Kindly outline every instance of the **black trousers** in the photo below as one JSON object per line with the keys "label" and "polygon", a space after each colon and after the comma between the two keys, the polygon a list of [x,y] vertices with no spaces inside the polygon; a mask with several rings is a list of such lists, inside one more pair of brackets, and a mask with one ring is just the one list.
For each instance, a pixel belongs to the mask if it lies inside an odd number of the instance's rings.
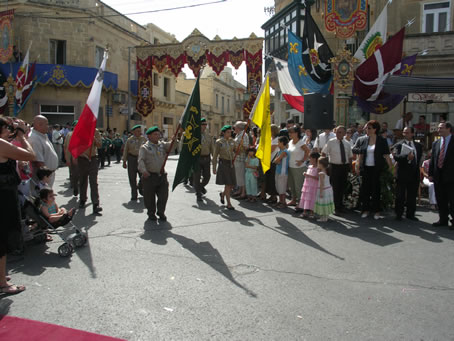
{"label": "black trousers", "polygon": [[99,196],[97,179],[98,173],[98,161],[97,157],[92,157],[91,160],[84,157],[79,157],[78,161],[80,192],[80,201],[87,201],[87,196],[88,182],[90,185],[90,192],[91,200],[93,204],[99,204]]}
{"label": "black trousers", "polygon": [[454,219],[454,183],[448,183],[434,182],[435,194],[439,211],[439,221],[442,223],[447,224],[449,220],[449,215],[451,215],[451,219]]}
{"label": "black trousers", "polygon": [[396,187],[395,208],[395,212],[398,217],[402,216],[405,206],[406,208],[406,217],[414,217],[416,209],[416,199],[418,191],[419,183],[419,179],[417,175],[412,176],[406,173],[406,176],[401,176],[397,178]]}
{"label": "black trousers", "polygon": [[[127,159],[127,166],[129,182],[131,190],[131,198],[137,198],[137,191],[141,192],[142,190],[141,176],[138,170],[138,156],[134,156],[130,154],[128,154]],[[137,184],[137,176],[139,176],[139,184]]]}
{"label": "black trousers", "polygon": [[360,190],[361,211],[367,211],[380,212],[380,196],[381,192],[380,187],[380,181],[381,169],[375,166],[364,166],[364,170],[361,174],[362,178],[362,182]]}
{"label": "black trousers", "polygon": [[167,178],[167,174],[160,175],[156,173],[152,173],[148,178],[143,177],[142,182],[143,182],[144,204],[148,215],[153,215],[157,213],[158,215],[163,216],[165,211],[166,205],[168,198],[169,188],[169,184]]}
{"label": "black trousers", "polygon": [[[197,197],[198,196],[202,195],[202,190],[209,182],[211,175],[210,168],[211,164],[211,160],[209,155],[205,156],[200,156],[199,159],[199,169],[193,173],[193,184],[195,188],[196,192]],[[201,177],[203,177],[202,181],[201,182]]]}
{"label": "black trousers", "polygon": [[99,164],[99,168],[104,168],[105,162],[105,153],[104,149],[98,149],[98,156]]}
{"label": "black trousers", "polygon": [[350,169],[350,164],[339,165],[335,164],[331,164],[331,175],[330,180],[333,191],[335,209],[339,211],[343,209],[343,201],[344,195],[347,185],[348,176]]}
{"label": "black trousers", "polygon": [[115,154],[117,163],[120,163],[121,159],[121,146],[115,146],[114,152]]}

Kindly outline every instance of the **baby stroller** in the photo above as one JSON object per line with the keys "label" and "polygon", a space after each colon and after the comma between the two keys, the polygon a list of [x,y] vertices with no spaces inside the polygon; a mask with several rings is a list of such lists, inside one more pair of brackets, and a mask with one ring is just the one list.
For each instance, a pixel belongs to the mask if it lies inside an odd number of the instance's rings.
{"label": "baby stroller", "polygon": [[[75,248],[84,246],[88,240],[88,235],[80,229],[71,221],[72,217],[65,215],[58,221],[54,223],[50,223],[40,210],[40,201],[39,197],[33,197],[30,193],[30,186],[34,185],[33,180],[23,181],[19,187],[20,199],[23,212],[28,220],[32,220],[37,226],[28,232],[32,236],[27,239],[32,239],[37,242],[45,242],[47,237],[46,230],[53,230],[61,238],[64,243],[58,247],[58,254],[62,257],[67,257],[71,255]],[[65,227],[64,229],[60,229],[60,227]]]}

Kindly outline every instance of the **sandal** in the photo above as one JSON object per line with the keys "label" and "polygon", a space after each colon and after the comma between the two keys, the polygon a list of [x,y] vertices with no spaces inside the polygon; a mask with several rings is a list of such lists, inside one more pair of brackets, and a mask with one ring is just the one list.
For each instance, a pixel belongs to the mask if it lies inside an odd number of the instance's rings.
{"label": "sandal", "polygon": [[275,207],[279,209],[287,208],[287,205],[282,203],[280,203]]}
{"label": "sandal", "polygon": [[46,234],[46,242],[50,242],[54,240],[53,239],[49,234]]}
{"label": "sandal", "polygon": [[25,290],[26,289],[25,286],[21,285],[16,285],[10,284],[12,285],[8,285],[0,287],[0,292],[4,294],[8,294],[12,295],[13,294],[17,294]]}
{"label": "sandal", "polygon": [[220,197],[220,200],[221,204],[225,204],[223,193],[221,193],[223,192],[219,193]]}
{"label": "sandal", "polygon": [[236,209],[232,206],[227,206],[227,209],[231,210],[235,210]]}

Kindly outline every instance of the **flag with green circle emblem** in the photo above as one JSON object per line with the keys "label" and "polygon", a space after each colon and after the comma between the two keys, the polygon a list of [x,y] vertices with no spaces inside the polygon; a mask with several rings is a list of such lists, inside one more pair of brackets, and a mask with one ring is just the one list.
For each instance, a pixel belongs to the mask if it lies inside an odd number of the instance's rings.
{"label": "flag with green circle emblem", "polygon": [[199,165],[199,158],[201,150],[201,107],[200,102],[199,75],[196,80],[195,85],[180,121],[180,126],[183,130],[182,137],[182,147],[179,158],[173,184],[172,191],[176,188],[177,185],[183,182],[192,175],[194,171],[198,169]]}

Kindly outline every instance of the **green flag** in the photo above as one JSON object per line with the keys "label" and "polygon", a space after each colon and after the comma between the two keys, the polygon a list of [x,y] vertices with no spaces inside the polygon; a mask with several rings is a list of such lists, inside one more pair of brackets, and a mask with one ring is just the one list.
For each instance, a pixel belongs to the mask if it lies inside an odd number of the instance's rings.
{"label": "green flag", "polygon": [[199,163],[198,164],[201,148],[201,129],[200,125],[201,115],[200,94],[199,83],[199,77],[197,77],[195,85],[180,122],[184,131],[181,138],[183,139],[183,144],[179,158],[173,184],[172,191],[187,178],[192,175],[193,171],[198,169]]}

